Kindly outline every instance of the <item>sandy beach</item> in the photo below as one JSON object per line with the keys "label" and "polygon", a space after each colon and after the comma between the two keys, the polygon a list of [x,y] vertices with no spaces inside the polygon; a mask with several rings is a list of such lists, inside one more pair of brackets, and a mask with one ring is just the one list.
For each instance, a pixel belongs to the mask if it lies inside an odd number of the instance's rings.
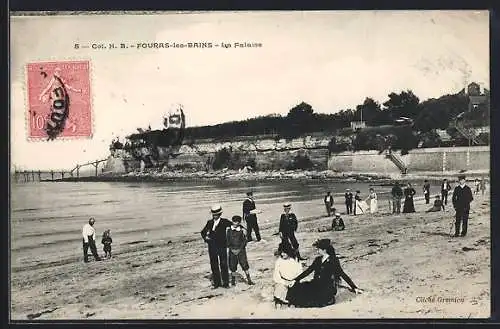
{"label": "sandy beach", "polygon": [[490,203],[488,194],[476,196],[471,206],[468,235],[464,238],[450,238],[450,224],[455,214],[449,203],[446,212],[424,213],[429,207],[420,199],[415,200],[417,213],[396,215],[389,214],[387,204],[381,204],[377,215],[344,216],[346,231],[318,233],[318,229],[330,225],[331,219],[323,215],[317,200],[311,200],[302,205],[302,210],[297,237],[301,247],[301,253],[309,258],[305,263],[309,264],[316,255],[311,245],[316,238],[331,238],[345,272],[365,291],[363,295],[355,295],[343,287],[338,291],[337,304],[323,308],[299,309],[275,309],[272,302],[274,255],[279,239],[276,234],[278,222],[261,224],[262,242],[250,242],[247,248],[251,272],[257,285],[247,286],[240,269],[236,287],[211,289],[208,253],[199,233],[167,240],[141,240],[116,249],[113,259],[85,264],[78,253],[72,262],[42,264],[11,269],[11,320],[73,319],[200,319],[311,318],[483,318],[490,316]]}

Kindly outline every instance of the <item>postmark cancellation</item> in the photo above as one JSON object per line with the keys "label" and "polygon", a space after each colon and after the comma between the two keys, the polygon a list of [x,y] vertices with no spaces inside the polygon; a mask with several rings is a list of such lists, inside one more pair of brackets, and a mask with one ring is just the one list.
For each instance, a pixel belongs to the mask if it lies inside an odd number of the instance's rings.
{"label": "postmark cancellation", "polygon": [[27,78],[26,82],[27,98],[27,128],[28,140],[51,140],[71,138],[91,138],[93,133],[93,127],[90,74],[90,60],[73,60],[71,61],[31,62],[26,65]]}

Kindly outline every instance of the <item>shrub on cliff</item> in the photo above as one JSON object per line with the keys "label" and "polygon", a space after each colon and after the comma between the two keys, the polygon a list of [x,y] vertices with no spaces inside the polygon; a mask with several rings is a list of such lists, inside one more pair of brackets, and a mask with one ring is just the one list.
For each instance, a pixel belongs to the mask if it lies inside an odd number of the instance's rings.
{"label": "shrub on cliff", "polygon": [[215,153],[214,158],[212,164],[212,168],[215,170],[219,170],[224,168],[233,169],[240,169],[246,165],[250,165],[253,169],[255,165],[255,160],[251,159],[247,161],[243,161],[241,155],[237,152],[233,152],[232,148],[223,148]]}
{"label": "shrub on cliff", "polygon": [[313,163],[307,155],[299,154],[294,157],[294,158],[291,163],[290,162],[286,169],[289,170],[305,170],[313,168],[314,164]]}
{"label": "shrub on cliff", "polygon": [[219,170],[228,167],[231,158],[231,154],[229,150],[225,148],[223,148],[215,153],[214,158],[212,164],[212,168],[215,170]]}

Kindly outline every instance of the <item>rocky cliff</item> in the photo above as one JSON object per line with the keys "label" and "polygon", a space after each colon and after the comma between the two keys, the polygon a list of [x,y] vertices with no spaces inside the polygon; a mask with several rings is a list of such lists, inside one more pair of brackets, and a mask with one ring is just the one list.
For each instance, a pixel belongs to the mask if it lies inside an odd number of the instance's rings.
{"label": "rocky cliff", "polygon": [[[232,169],[240,169],[248,166],[255,170],[303,169],[326,170],[328,162],[328,146],[331,136],[308,136],[291,139],[281,139],[265,136],[251,136],[249,137],[241,137],[231,140],[219,141],[207,139],[186,142],[173,152],[169,149],[164,147],[158,147],[159,161],[153,165],[166,171],[180,169],[185,170],[207,170],[227,168]],[[141,168],[141,161],[130,152],[123,150],[113,150],[106,166],[106,171],[113,172],[131,172]],[[146,154],[148,150],[144,149],[142,153]]]}

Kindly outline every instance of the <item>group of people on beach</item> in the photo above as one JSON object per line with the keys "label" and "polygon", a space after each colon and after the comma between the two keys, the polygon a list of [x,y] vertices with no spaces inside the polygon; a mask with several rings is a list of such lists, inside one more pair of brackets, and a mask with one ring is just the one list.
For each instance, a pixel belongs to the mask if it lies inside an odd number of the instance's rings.
{"label": "group of people on beach", "polygon": [[[280,217],[278,231],[280,242],[275,254],[278,258],[275,265],[273,279],[275,284],[274,297],[275,305],[292,305],[296,307],[319,307],[335,303],[338,284],[342,278],[349,284],[351,291],[358,293],[362,292],[342,269],[330,240],[326,239],[318,240],[312,245],[318,249],[319,254],[308,268],[303,271],[301,261],[308,259],[300,256],[299,244],[295,236],[298,226],[297,216],[291,211],[291,203],[283,203],[283,212]],[[253,192],[248,192],[242,208],[243,216],[235,215],[229,220],[222,217],[223,210],[220,204],[212,206],[211,211],[212,218],[208,220],[200,233],[203,239],[207,243],[212,275],[213,289],[221,287],[226,288],[236,285],[236,278],[235,274],[239,265],[246,275],[247,284],[254,285],[250,275],[246,247],[247,243],[252,240],[252,231],[255,231],[256,241],[261,241],[260,233],[256,215],[261,212],[256,209]],[[302,282],[302,280],[314,272],[313,280]],[[246,229],[242,224],[243,218],[247,224]]]}
{"label": "group of people on beach", "polygon": [[[453,189],[452,200],[453,206],[456,212],[455,225],[455,237],[459,235],[466,236],[467,230],[468,220],[470,205],[473,199],[473,194],[484,194],[486,189],[486,179],[474,179],[474,193],[468,185],[467,187],[465,175],[461,174],[458,177],[459,184]],[[408,213],[415,213],[414,197],[416,192],[411,183],[408,182],[405,188],[401,187],[400,183],[396,181],[390,192],[389,207],[393,214]],[[370,215],[378,212],[378,198],[373,188],[370,188],[368,197],[364,200],[361,197],[361,193],[358,189],[353,197],[351,190],[347,188],[344,196],[345,200],[346,214],[351,215],[362,214],[369,211]],[[444,211],[448,201],[448,195],[452,188],[446,177],[442,182],[440,188],[440,195],[435,195],[434,205],[425,212],[435,212]],[[332,230],[337,230],[338,224],[341,221],[341,230],[345,228],[344,222],[334,207],[334,200],[331,192],[327,192],[323,200],[327,211],[327,216],[336,215],[332,222]],[[429,204],[431,195],[431,186],[428,180],[424,180],[422,188],[425,204]],[[403,199],[403,209],[401,209]],[[459,228],[462,227],[461,234]]]}
{"label": "group of people on beach", "polygon": [[[274,288],[274,302],[276,306],[289,305],[297,307],[319,307],[334,304],[341,278],[349,285],[349,289],[355,293],[362,293],[362,291],[343,270],[330,239],[320,239],[313,243],[319,254],[305,271],[301,262],[308,259],[301,256],[297,239],[295,233],[298,228],[298,218],[291,210],[291,203],[285,202],[279,221],[278,233],[280,240],[275,256],[277,256],[273,274]],[[213,288],[236,286],[236,272],[239,265],[245,274],[247,284],[254,285],[249,270],[250,269],[246,249],[247,243],[254,240],[251,233],[255,233],[256,242],[262,241],[256,214],[262,213],[256,207],[252,192],[248,192],[242,206],[242,215],[233,215],[230,220],[222,217],[223,211],[222,206],[218,204],[211,207],[211,217],[200,232],[207,245],[212,275]],[[476,179],[474,193],[466,183],[466,178],[463,174],[458,176],[459,184],[453,189],[452,202],[455,212],[455,237],[466,236],[470,207],[474,194],[485,193],[485,182]],[[354,196],[348,188],[344,195],[347,215],[357,215],[365,212],[367,208],[371,214],[378,212],[377,195],[372,187],[366,200],[362,200],[359,189]],[[413,198],[416,193],[410,182],[403,190],[397,181],[391,191],[392,213],[397,214],[401,213],[401,199],[404,199],[403,213],[415,212]],[[88,248],[97,262],[102,260],[97,251],[96,242],[95,220],[92,216],[82,229],[84,262],[89,262]],[[345,229],[345,224],[339,212],[333,207],[334,203],[333,197],[329,191],[323,199],[328,216],[334,215],[331,227],[324,230],[340,231]],[[447,203],[451,186],[445,178],[441,185],[441,196],[437,195],[433,207],[426,212],[441,211]],[[112,239],[109,229],[104,231],[101,241],[106,258],[111,258],[111,249]],[[423,186],[424,197],[427,205],[430,200],[430,185],[426,179]],[[302,281],[312,273],[312,281]],[[246,228],[241,222],[246,221]]]}

